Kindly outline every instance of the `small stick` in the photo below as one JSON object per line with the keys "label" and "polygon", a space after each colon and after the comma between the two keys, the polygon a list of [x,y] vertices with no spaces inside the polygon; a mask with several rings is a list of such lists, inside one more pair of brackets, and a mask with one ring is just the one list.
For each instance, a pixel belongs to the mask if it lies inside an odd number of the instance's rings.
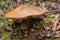
{"label": "small stick", "polygon": [[59,20],[58,21],[59,15],[58,13],[57,15],[52,22],[54,23],[53,26],[54,26],[53,29],[55,32],[57,25],[57,24]]}

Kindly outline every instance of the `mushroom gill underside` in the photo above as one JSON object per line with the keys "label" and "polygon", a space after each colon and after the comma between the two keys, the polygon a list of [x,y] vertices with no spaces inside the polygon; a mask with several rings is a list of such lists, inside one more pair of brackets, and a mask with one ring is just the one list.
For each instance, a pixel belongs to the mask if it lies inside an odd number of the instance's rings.
{"label": "mushroom gill underside", "polygon": [[[15,20],[14,23],[12,25],[14,28],[17,29],[17,33],[16,34],[18,34],[18,37],[23,39],[23,38],[31,38],[31,40],[34,40],[34,39],[37,38],[37,39],[43,39],[41,38],[41,35],[43,38],[46,36],[47,37],[45,34],[46,34],[45,30],[50,30],[48,26],[50,26],[50,23],[48,23],[43,19],[46,18],[46,15],[42,15],[42,17],[32,18],[28,20],[26,18],[25,20],[23,19],[22,21],[18,19],[18,20]],[[46,29],[44,27],[47,27],[48,29]],[[47,36],[50,37],[50,36]],[[36,37],[34,38],[34,37]],[[45,32],[45,33],[44,32]],[[44,35],[43,35],[44,34]]]}

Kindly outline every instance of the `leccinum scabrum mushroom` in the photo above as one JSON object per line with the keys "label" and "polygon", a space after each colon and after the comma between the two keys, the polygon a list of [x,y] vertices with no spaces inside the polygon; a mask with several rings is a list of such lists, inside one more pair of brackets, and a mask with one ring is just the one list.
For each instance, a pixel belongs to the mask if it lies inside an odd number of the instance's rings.
{"label": "leccinum scabrum mushroom", "polygon": [[[12,10],[13,11],[7,12],[5,15],[6,18],[10,18],[15,20],[16,19],[16,20],[21,20],[21,19],[25,21],[23,22],[24,24],[22,26],[24,26],[25,27],[24,29],[23,28],[21,30],[25,30],[29,28],[30,19],[32,18],[40,17],[41,15],[45,14],[47,11],[46,9],[42,9],[43,8],[37,7],[37,6],[33,6],[33,5],[22,5],[22,6],[16,8],[16,9]],[[25,26],[27,26],[25,27]],[[24,26],[25,25],[25,26]],[[26,28],[27,27],[27,28]]]}

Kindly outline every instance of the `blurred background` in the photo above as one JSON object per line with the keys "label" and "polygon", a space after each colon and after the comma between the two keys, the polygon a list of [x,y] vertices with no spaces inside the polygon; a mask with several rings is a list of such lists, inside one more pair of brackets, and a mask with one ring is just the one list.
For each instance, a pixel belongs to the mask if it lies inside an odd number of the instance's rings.
{"label": "blurred background", "polygon": [[[47,19],[44,20],[49,20],[47,21],[49,23],[50,22],[53,23],[53,25],[54,27],[52,27],[52,30],[55,30],[53,31],[53,35],[51,35],[52,37],[51,38],[47,38],[42,40],[60,40],[60,18],[59,18],[60,17],[60,0],[0,0],[0,40],[21,40],[18,38],[18,36],[15,35],[14,37],[10,37],[13,36],[12,34],[14,34],[13,31],[16,33],[17,32],[17,29],[16,28],[13,28],[11,26],[13,24],[13,20],[12,19],[6,19],[4,16],[8,12],[20,6],[20,5],[24,5],[27,4],[27,5],[34,5],[34,6],[38,6],[42,8],[46,8],[48,10],[48,16]],[[53,38],[55,34],[56,35],[56,38]],[[47,30],[49,27],[45,27]],[[24,39],[24,40],[28,40],[28,39]],[[56,28],[58,28],[56,29]],[[13,30],[13,29],[15,29]],[[54,32],[56,32],[54,33]],[[50,35],[50,33],[49,34]],[[57,21],[58,20],[58,21]],[[43,24],[43,23],[42,23]],[[51,26],[51,25],[50,25]],[[48,32],[48,31],[47,31]],[[16,37],[15,36],[16,36]],[[15,37],[15,38],[14,37]]]}

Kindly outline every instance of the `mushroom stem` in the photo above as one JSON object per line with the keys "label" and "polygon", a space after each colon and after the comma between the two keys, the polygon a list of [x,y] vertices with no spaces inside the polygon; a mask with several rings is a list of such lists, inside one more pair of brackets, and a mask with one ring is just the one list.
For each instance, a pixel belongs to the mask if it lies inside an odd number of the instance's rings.
{"label": "mushroom stem", "polygon": [[21,26],[20,25],[20,30],[22,30],[27,38],[27,34],[28,36],[30,32],[30,20],[29,19],[27,20],[23,20],[23,22]]}

